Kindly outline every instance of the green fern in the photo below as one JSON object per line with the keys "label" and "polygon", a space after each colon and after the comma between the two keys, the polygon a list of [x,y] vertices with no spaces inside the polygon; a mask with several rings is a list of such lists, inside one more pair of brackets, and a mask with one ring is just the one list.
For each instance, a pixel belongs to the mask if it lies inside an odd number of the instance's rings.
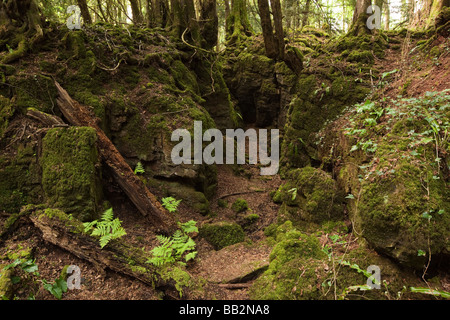
{"label": "green fern", "polygon": [[[195,251],[196,243],[187,233],[198,232],[198,228],[195,226],[196,222],[193,220],[183,224],[179,223],[180,229],[176,230],[172,236],[173,237],[166,237],[161,235],[157,236],[157,240],[161,244],[152,250],[152,256],[146,261],[156,266],[160,266],[177,262],[183,264],[195,258],[197,251]],[[184,262],[180,261],[184,258]]]}
{"label": "green fern", "polygon": [[134,170],[134,174],[144,174],[145,172],[145,171],[144,167],[140,161],[139,161],[136,166]]}
{"label": "green fern", "polygon": [[162,206],[168,210],[170,212],[174,212],[176,211],[178,206],[182,200],[176,200],[175,198],[171,197],[164,197],[166,198],[162,198]]}
{"label": "green fern", "polygon": [[101,248],[104,248],[111,240],[119,238],[127,234],[124,229],[121,225],[121,221],[117,218],[114,219],[113,213],[113,209],[111,208],[103,213],[100,221],[96,220],[89,222],[83,224],[85,228],[84,231],[92,236],[96,236],[99,237],[99,241]]}

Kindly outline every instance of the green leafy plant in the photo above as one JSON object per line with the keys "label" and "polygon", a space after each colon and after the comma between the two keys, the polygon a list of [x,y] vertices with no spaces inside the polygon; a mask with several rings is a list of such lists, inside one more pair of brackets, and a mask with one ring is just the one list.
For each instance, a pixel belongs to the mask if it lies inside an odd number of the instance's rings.
{"label": "green leafy plant", "polygon": [[146,261],[156,266],[161,266],[178,262],[178,263],[183,265],[190,260],[194,259],[197,253],[195,250],[196,244],[194,240],[187,234],[199,231],[194,220],[191,220],[183,224],[179,223],[180,229],[176,230],[170,238],[162,235],[158,235],[157,240],[161,244],[152,250],[152,256]]}
{"label": "green leafy plant", "polygon": [[176,212],[179,205],[182,200],[176,200],[175,198],[171,197],[164,197],[166,198],[162,198],[162,206],[170,212]]}
{"label": "green leafy plant", "polygon": [[144,167],[140,161],[136,164],[135,170],[134,168],[134,174],[144,174],[145,172],[145,171]]}
{"label": "green leafy plant", "polygon": [[288,190],[288,193],[291,193],[292,195],[291,199],[294,200],[296,199],[297,195],[297,188],[293,187],[295,188],[290,188],[292,189]]}
{"label": "green leafy plant", "polygon": [[427,294],[427,295],[440,296],[446,299],[450,299],[450,292],[449,292],[438,290],[433,289],[425,287],[410,287],[411,292]]}
{"label": "green leafy plant", "polygon": [[83,224],[85,228],[85,232],[91,235],[100,237],[99,241],[101,248],[105,247],[111,240],[119,238],[127,234],[124,229],[121,225],[121,221],[117,218],[114,219],[113,214],[113,210],[114,209],[110,208],[103,213],[100,221],[96,220],[89,222]]}
{"label": "green leafy plant", "polygon": [[67,286],[67,282],[62,276],[58,278],[52,283],[48,283],[45,279],[41,281],[43,282],[43,287],[59,300],[62,298],[63,293],[67,292],[68,288]]}
{"label": "green leafy plant", "polygon": [[[22,274],[22,277],[16,276],[11,277],[12,284],[17,284],[22,281],[23,281],[29,284],[32,283],[35,285],[40,282],[43,284],[43,288],[50,292],[54,296],[59,300],[62,298],[63,293],[67,292],[67,282],[62,275],[58,278],[52,283],[47,282],[45,279],[40,279],[40,275],[38,269],[38,267],[34,259],[15,259],[12,263],[5,266],[1,271],[5,271],[9,269],[17,269],[25,272],[25,275]],[[29,299],[34,299],[33,290],[39,290],[35,287],[30,294]],[[32,277],[26,276],[28,275]]]}

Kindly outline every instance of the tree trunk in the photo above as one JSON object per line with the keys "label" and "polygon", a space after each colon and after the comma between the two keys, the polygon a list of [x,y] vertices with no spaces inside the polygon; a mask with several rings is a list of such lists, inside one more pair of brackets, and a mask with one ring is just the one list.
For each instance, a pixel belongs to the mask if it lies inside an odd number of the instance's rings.
{"label": "tree trunk", "polygon": [[434,21],[444,7],[450,7],[450,0],[426,0],[423,5],[421,9],[416,13],[413,22],[409,25],[415,28],[427,28],[433,25],[435,21]]}
{"label": "tree trunk", "polygon": [[285,48],[284,37],[284,33],[282,21],[282,14],[280,0],[272,0],[270,1],[272,10],[274,26],[275,30],[275,39],[277,47],[278,54],[278,58],[280,59],[284,59],[284,52]]}
{"label": "tree trunk", "polygon": [[224,0],[225,12],[225,30],[228,30],[228,19],[230,15],[230,7],[229,0]]}
{"label": "tree trunk", "polygon": [[390,10],[390,6],[389,0],[386,0],[385,9],[385,30],[389,30],[390,28]]}
{"label": "tree trunk", "polygon": [[136,0],[130,0],[130,2],[133,18],[133,22],[135,25],[140,24],[141,24],[143,20],[139,4],[140,3]]}
{"label": "tree trunk", "polygon": [[239,41],[242,35],[249,35],[252,33],[250,24],[248,18],[247,7],[246,0],[231,0],[231,10],[229,16],[227,20],[227,31],[226,33],[229,38],[228,43],[233,44]]}
{"label": "tree trunk", "polygon": [[171,9],[172,29],[175,36],[181,38],[185,37],[183,40],[187,41],[186,38],[188,35],[193,40],[196,45],[200,45],[200,33],[199,26],[198,22],[196,18],[195,6],[193,0],[171,0]]}
{"label": "tree trunk", "polygon": [[308,25],[308,21],[310,8],[310,1],[312,0],[306,0],[305,7],[302,18],[302,27]]}
{"label": "tree trunk", "polygon": [[371,0],[356,0],[356,4],[354,12],[352,21],[352,25],[348,33],[350,35],[357,36],[370,33],[370,29],[368,28],[366,24],[370,14],[367,14],[367,9],[371,4]]}
{"label": "tree trunk", "polygon": [[273,31],[268,0],[258,0],[258,5],[264,42],[267,57],[274,59],[278,57],[279,52]]}
{"label": "tree trunk", "polygon": [[200,14],[201,36],[204,41],[204,45],[203,45],[206,49],[210,49],[214,47],[217,43],[218,37],[218,22],[217,7],[216,0],[201,0],[200,3],[201,7]]}
{"label": "tree trunk", "polygon": [[83,19],[85,24],[92,24],[92,19],[87,6],[86,0],[77,0],[77,3],[81,11],[81,15]]}

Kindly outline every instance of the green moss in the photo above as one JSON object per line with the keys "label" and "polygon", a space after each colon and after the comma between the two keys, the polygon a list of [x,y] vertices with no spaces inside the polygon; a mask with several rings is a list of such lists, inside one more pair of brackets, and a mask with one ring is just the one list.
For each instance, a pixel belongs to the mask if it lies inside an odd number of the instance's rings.
{"label": "green moss", "polygon": [[195,74],[191,71],[179,60],[174,60],[170,67],[170,71],[178,87],[182,90],[190,90],[192,93],[197,94],[199,93],[199,89],[196,78]]}
{"label": "green moss", "polygon": [[327,257],[322,250],[318,238],[307,235],[295,229],[289,221],[277,227],[274,226],[265,231],[275,238],[276,243],[270,255],[270,263],[268,268],[254,283],[250,290],[250,297],[253,299],[271,299],[280,300],[287,299],[291,300],[296,299],[319,299],[322,294],[322,288],[321,283],[326,277],[326,272],[323,267],[325,262],[321,260]]}
{"label": "green moss", "polygon": [[96,134],[95,130],[89,127],[71,127],[66,129],[57,128],[49,130],[43,140],[43,147],[41,163],[42,167],[42,186],[45,193],[48,204],[53,207],[59,208],[83,221],[95,219],[98,215],[101,204],[102,194],[99,168],[99,160],[96,145]]}
{"label": "green moss", "polygon": [[192,277],[184,268],[177,266],[167,266],[162,269],[158,270],[158,273],[165,282],[173,285],[178,292],[181,299],[187,295],[194,297],[200,292],[203,291],[203,287],[206,283],[201,279]]}
{"label": "green moss", "polygon": [[368,64],[373,63],[374,61],[373,55],[371,51],[367,50],[362,50],[364,51],[351,51],[347,58],[347,61],[352,62],[362,62]]}
{"label": "green moss", "polygon": [[213,245],[216,250],[218,250],[230,245],[244,241],[245,235],[243,230],[241,226],[237,224],[233,223],[221,222],[216,223],[206,224],[200,228],[199,232],[199,236],[204,238],[211,244]]}
{"label": "green moss", "polygon": [[226,208],[228,207],[228,203],[227,201],[222,199],[218,199],[218,206],[222,208]]}
{"label": "green moss", "polygon": [[12,269],[4,270],[2,269],[7,265],[0,264],[0,299],[3,299],[8,300],[12,298],[13,292],[13,284],[11,278],[13,275],[13,271]]}
{"label": "green moss", "polygon": [[239,198],[232,204],[231,208],[237,213],[239,213],[247,210],[248,209],[248,205],[246,200],[241,198]]}
{"label": "green moss", "polygon": [[35,145],[34,147],[31,142],[26,144],[21,144],[12,146],[16,149],[17,154],[13,156],[7,154],[0,156],[0,207],[4,210],[12,213],[20,211],[21,206],[30,203],[37,203],[42,195],[42,191],[40,185],[40,169],[37,163]]}
{"label": "green moss", "polygon": [[279,213],[282,220],[286,219],[296,221],[303,220],[318,223],[325,221],[338,219],[343,217],[343,207],[341,203],[343,199],[342,195],[338,191],[336,184],[332,177],[321,169],[309,167],[299,169],[290,170],[286,175],[287,182],[280,187],[274,196],[275,201],[283,203]]}
{"label": "green moss", "polygon": [[2,139],[5,131],[8,126],[9,120],[12,116],[14,112],[14,107],[10,100],[10,99],[7,98],[1,95],[0,96],[0,139]]}

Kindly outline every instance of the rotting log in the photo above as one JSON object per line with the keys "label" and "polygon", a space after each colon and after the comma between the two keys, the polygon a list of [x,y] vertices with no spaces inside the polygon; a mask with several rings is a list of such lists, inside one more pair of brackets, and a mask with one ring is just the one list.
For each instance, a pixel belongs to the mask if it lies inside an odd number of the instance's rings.
{"label": "rotting log", "polygon": [[47,127],[66,126],[68,126],[62,120],[62,119],[57,116],[48,114],[38,110],[34,108],[29,108],[27,109],[27,113],[26,115],[31,118],[40,122]]}
{"label": "rotting log", "polygon": [[[71,253],[81,259],[87,261],[93,265],[96,270],[103,274],[107,268],[117,273],[129,276],[138,280],[155,288],[165,284],[152,269],[151,265],[147,264],[142,250],[134,248],[128,245],[123,241],[115,241],[111,242],[102,250],[95,238],[82,232],[83,228],[81,222],[75,219],[69,220],[65,220],[68,216],[56,209],[48,209],[53,211],[48,215],[45,210],[37,210],[31,213],[29,217],[35,227],[41,231],[43,239],[48,242]],[[133,261],[134,268],[130,266],[129,261]]]}
{"label": "rotting log", "polygon": [[169,213],[158,201],[155,195],[151,193],[142,181],[136,176],[131,168],[111,141],[98,125],[98,118],[90,112],[88,108],[80,104],[71,98],[65,89],[61,87],[59,83],[55,80],[55,85],[59,95],[57,99],[57,104],[64,116],[70,124],[77,126],[88,126],[94,128],[97,132],[99,152],[103,161],[110,170],[114,179],[140,212],[140,213],[148,218],[157,231],[167,234],[172,234],[176,229],[176,222],[174,216]]}

